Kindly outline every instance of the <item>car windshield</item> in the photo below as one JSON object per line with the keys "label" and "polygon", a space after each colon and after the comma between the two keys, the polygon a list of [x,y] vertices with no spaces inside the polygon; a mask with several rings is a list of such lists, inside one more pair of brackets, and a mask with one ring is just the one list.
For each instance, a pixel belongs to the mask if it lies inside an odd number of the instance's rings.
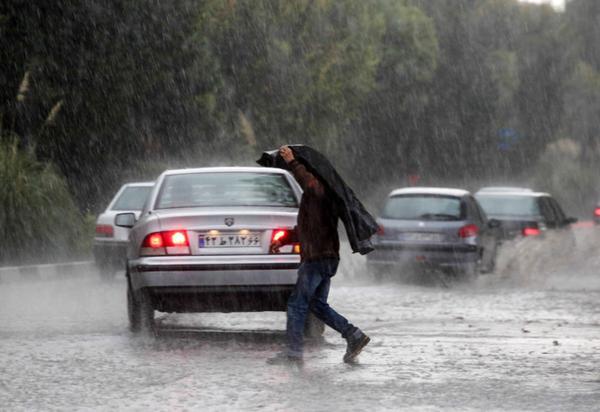
{"label": "car windshield", "polygon": [[156,204],[156,209],[214,206],[262,206],[285,207],[297,207],[297,200],[286,178],[282,174],[264,173],[217,172],[213,173],[200,173],[165,176]]}
{"label": "car windshield", "polygon": [[134,210],[141,210],[152,188],[151,186],[131,186],[125,188],[116,201],[111,209],[117,211]]}
{"label": "car windshield", "polygon": [[488,216],[539,216],[540,214],[539,208],[535,197],[530,196],[506,195],[476,195],[477,199]]}
{"label": "car windshield", "polygon": [[382,218],[408,220],[462,220],[464,213],[460,198],[451,196],[433,195],[406,195],[394,196],[389,199],[383,210],[382,214]]}

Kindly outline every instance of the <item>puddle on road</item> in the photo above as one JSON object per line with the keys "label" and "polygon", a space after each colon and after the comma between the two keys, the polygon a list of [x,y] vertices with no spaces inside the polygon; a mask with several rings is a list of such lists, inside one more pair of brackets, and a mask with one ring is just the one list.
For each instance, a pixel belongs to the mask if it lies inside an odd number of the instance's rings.
{"label": "puddle on road", "polygon": [[596,249],[591,247],[578,249],[570,261],[544,258],[546,267],[535,266],[526,277],[508,272],[482,276],[475,282],[448,286],[408,284],[395,281],[376,284],[364,273],[364,257],[345,255],[339,275],[334,278],[330,304],[371,335],[372,343],[362,352],[358,365],[350,366],[341,363],[346,343],[334,332],[327,329],[324,343],[307,344],[305,369],[298,371],[265,365],[265,360],[284,347],[285,313],[159,315],[161,328],[158,339],[134,338],[127,330],[124,281],[120,277],[105,283],[92,273],[74,279],[4,284],[0,291],[0,354],[0,370],[11,379],[0,395],[0,401],[8,409],[96,408],[103,409],[193,409],[319,410],[444,409],[593,410],[600,402],[598,365],[600,361],[600,284]]}

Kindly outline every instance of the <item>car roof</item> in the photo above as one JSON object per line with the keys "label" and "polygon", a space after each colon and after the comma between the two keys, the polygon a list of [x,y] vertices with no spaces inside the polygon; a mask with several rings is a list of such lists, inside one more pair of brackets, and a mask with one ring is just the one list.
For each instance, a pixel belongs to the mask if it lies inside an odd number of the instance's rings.
{"label": "car roof", "polygon": [[147,187],[152,188],[155,184],[155,182],[129,182],[122,185],[119,189],[113,196],[103,213],[109,212],[116,203],[121,194],[128,188],[135,187]]}
{"label": "car roof", "polygon": [[154,186],[155,182],[128,182],[130,183],[126,183],[122,186],[129,187],[150,187]]}
{"label": "car roof", "polygon": [[461,197],[469,194],[470,192],[466,190],[462,189],[451,188],[429,187],[408,187],[404,188],[400,188],[392,191],[388,196],[391,197],[401,195],[417,194],[440,195],[459,197]]}
{"label": "car roof", "polygon": [[157,181],[158,185],[154,189],[151,195],[150,209],[153,210],[156,201],[165,177],[177,175],[188,174],[208,173],[212,172],[221,173],[235,172],[244,173],[254,173],[287,175],[289,177],[291,185],[298,202],[300,201],[302,190],[300,186],[287,170],[278,168],[268,167],[262,167],[258,166],[254,167],[234,166],[221,166],[219,167],[212,167],[190,168],[165,170],[159,177]]}
{"label": "car roof", "polygon": [[192,168],[165,170],[162,175],[168,176],[168,175],[191,174],[199,173],[216,172],[218,173],[223,172],[231,172],[254,173],[267,173],[282,174],[287,172],[282,169],[277,168],[261,167],[250,167],[231,166],[227,167],[212,167]]}
{"label": "car roof", "polygon": [[475,196],[482,196],[480,195],[489,196],[511,196],[534,197],[552,197],[549,193],[544,192],[522,191],[512,191],[514,192],[506,191],[500,191],[496,192],[492,191],[486,191],[482,192],[480,191],[475,194]]}
{"label": "car roof", "polygon": [[518,187],[500,186],[490,186],[486,187],[483,187],[479,189],[478,193],[481,192],[533,192],[533,190],[529,188]]}

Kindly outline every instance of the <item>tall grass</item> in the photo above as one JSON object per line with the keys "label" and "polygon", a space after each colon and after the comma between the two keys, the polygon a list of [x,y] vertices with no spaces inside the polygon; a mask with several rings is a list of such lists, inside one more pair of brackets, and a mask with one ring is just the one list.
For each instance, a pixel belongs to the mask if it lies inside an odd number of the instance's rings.
{"label": "tall grass", "polygon": [[89,235],[85,232],[83,218],[76,207],[69,192],[65,181],[53,168],[50,164],[39,162],[31,151],[20,149],[15,139],[1,139],[0,147],[0,264],[14,264],[29,261],[40,261],[55,260],[68,257],[79,251]]}

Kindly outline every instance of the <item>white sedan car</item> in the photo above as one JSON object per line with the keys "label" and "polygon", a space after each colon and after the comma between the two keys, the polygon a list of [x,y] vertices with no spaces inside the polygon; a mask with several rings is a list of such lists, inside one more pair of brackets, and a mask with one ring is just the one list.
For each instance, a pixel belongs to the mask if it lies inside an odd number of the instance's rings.
{"label": "white sedan car", "polygon": [[[280,169],[251,167],[217,167],[166,171],[159,178],[138,221],[131,212],[117,215],[117,225],[131,228],[127,268],[128,312],[131,331],[155,331],[154,311],[169,312],[225,312],[280,311],[286,309],[287,300],[297,280],[297,269],[300,263],[300,246],[295,244],[282,247],[278,253],[270,253],[270,245],[274,240],[291,235],[296,223],[302,191],[290,173]],[[320,333],[322,327],[314,317],[307,324],[309,333]]]}
{"label": "white sedan car", "polygon": [[129,228],[115,226],[115,218],[117,214],[127,212],[133,213],[137,217],[140,213],[147,198],[154,184],[153,182],[125,183],[119,190],[110,202],[106,210],[99,215],[96,221],[95,234],[93,245],[93,253],[95,262],[104,276],[113,275],[113,269],[117,268],[121,269],[124,268],[128,242]]}

